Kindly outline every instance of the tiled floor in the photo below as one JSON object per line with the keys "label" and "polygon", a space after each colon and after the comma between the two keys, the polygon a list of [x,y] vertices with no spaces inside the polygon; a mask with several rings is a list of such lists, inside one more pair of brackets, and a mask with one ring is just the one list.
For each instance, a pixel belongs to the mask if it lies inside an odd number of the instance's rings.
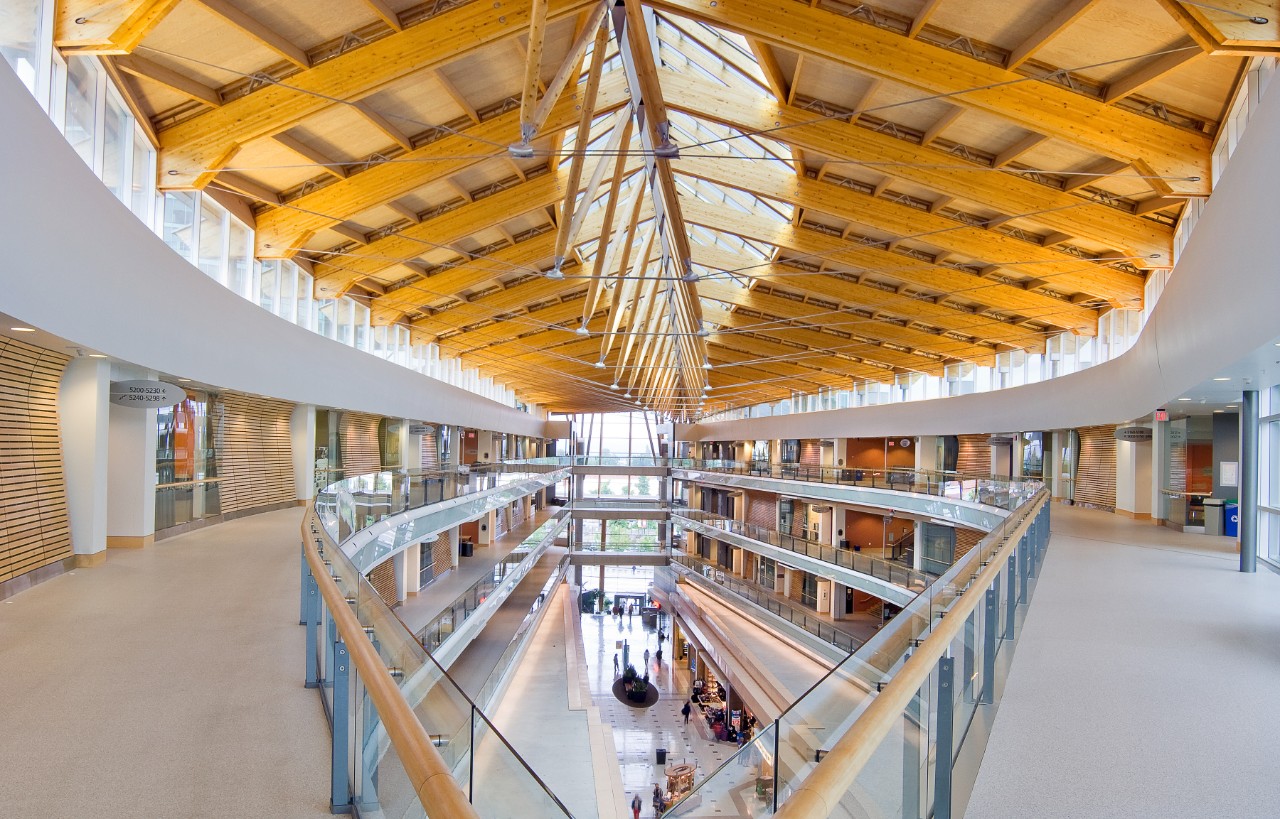
{"label": "tiled floor", "polygon": [[[702,780],[738,750],[736,744],[716,741],[696,708],[687,727],[680,711],[691,690],[691,679],[687,668],[674,666],[666,656],[660,667],[652,658],[658,647],[656,628],[644,627],[640,617],[583,614],[582,629],[592,696],[603,721],[612,725],[627,800],[638,791],[644,802],[643,816],[652,815],[652,793],[655,782],[665,784],[665,775],[656,762],[656,748],[667,748],[667,764],[688,763],[699,768],[695,780]],[[639,670],[643,663],[643,652],[647,648],[651,654],[649,669],[651,681],[661,691],[658,703],[649,709],[635,709],[617,700],[611,690],[614,679],[612,661],[618,640],[629,644],[633,663]],[[663,642],[664,655],[671,653],[670,638]]]}

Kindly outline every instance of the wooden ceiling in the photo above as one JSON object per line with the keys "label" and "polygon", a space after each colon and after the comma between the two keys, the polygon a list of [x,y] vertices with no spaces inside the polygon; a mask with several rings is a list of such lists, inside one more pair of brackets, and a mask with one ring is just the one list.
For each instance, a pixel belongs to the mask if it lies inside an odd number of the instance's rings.
{"label": "wooden ceiling", "polygon": [[1056,333],[1094,334],[1100,309],[1141,310],[1145,275],[1171,264],[1173,227],[1187,200],[1210,194],[1210,148],[1249,57],[1280,52],[1275,3],[1235,0],[1208,5],[1156,0],[611,0],[68,0],[58,7],[55,39],[65,54],[99,55],[156,135],[162,189],[202,188],[244,198],[255,214],[258,256],[292,259],[315,273],[317,298],[348,295],[369,304],[375,324],[400,323],[533,402],[558,411],[605,411],[645,406],[679,417],[911,372],[938,374],[955,361],[990,365],[999,351],[1040,349]]}

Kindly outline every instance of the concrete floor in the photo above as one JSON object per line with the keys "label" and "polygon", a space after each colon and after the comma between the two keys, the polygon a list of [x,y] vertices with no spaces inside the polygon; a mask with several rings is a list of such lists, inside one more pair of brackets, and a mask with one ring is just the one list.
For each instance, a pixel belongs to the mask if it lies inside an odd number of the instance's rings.
{"label": "concrete floor", "polygon": [[0,802],[6,815],[41,817],[129,817],[160,816],[327,817],[330,733],[317,694],[303,687],[303,631],[298,624],[299,532],[302,509],[265,513],[199,530],[138,550],[111,550],[104,566],[70,572],[0,603],[0,688],[6,703],[0,710]]}
{"label": "concrete floor", "polygon": [[1276,773],[1280,728],[1280,577],[1263,567],[1257,574],[1240,574],[1233,539],[1187,534],[1102,512],[1055,506],[1052,512],[1053,536],[966,814],[967,819],[1025,817],[1074,819],[1212,817],[1274,817],[1280,814],[1280,779]]}

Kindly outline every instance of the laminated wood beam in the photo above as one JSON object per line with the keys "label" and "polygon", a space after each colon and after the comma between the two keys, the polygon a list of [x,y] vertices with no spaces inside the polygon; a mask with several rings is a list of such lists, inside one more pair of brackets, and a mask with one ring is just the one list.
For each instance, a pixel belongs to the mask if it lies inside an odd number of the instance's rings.
{"label": "laminated wood beam", "polygon": [[[1150,176],[1165,177],[1171,193],[1207,195],[1210,187],[1210,136],[1115,107],[1048,82],[1037,81],[965,55],[820,8],[809,8],[789,0],[753,0],[749,3],[702,0],[650,0],[655,9],[684,16],[836,63],[859,72],[913,87],[928,95],[947,94],[952,102],[987,112],[1094,153],[1128,161]],[[857,49],[844,46],[856,42]]]}
{"label": "laminated wood beam", "polygon": [[[335,104],[333,99],[357,101],[417,71],[431,70],[478,51],[491,44],[510,39],[527,30],[529,19],[528,4],[506,3],[499,14],[490,3],[467,3],[434,16],[429,24],[415,25],[352,49],[289,77],[287,84],[272,83],[209,112],[191,118],[162,132],[159,179],[167,188],[192,188],[197,177],[230,145],[241,144],[283,131]],[[548,0],[548,23],[577,14],[597,0]],[[519,128],[504,135],[508,143]]]}
{"label": "laminated wood beam", "polygon": [[877,163],[894,163],[893,174],[954,198],[982,202],[998,212],[1027,216],[1034,222],[1114,248],[1157,267],[1171,265],[1172,230],[1168,227],[1012,174],[973,170],[974,166],[945,151],[904,142],[889,135],[834,120],[814,121],[812,112],[788,106],[765,104],[745,93],[688,76],[663,75],[668,105],[691,115],[747,131],[776,129],[769,136],[784,143],[836,158],[829,167],[836,173],[841,156],[874,169]]}

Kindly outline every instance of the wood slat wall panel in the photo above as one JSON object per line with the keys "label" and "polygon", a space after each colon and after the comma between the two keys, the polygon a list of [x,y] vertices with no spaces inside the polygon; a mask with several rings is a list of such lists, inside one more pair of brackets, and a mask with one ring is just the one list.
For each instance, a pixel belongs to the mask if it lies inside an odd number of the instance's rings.
{"label": "wood slat wall panel", "polygon": [[372,586],[389,606],[395,606],[398,602],[396,591],[394,560],[399,558],[394,558],[378,564],[367,576]]}
{"label": "wood slat wall panel", "polygon": [[434,562],[434,575],[438,577],[451,569],[452,552],[448,532],[444,532],[437,536],[435,540],[430,546]]}
{"label": "wood slat wall panel", "polygon": [[820,466],[822,457],[820,444],[818,440],[802,440],[800,443],[800,463],[804,465],[813,466]]}
{"label": "wood slat wall panel", "polygon": [[72,555],[57,408],[58,387],[70,357],[12,339],[0,338],[0,583],[68,557]]}
{"label": "wood slat wall panel", "polygon": [[379,416],[352,412],[343,412],[340,431],[342,466],[346,477],[381,471],[381,458],[378,434]]}
{"label": "wood slat wall panel", "polygon": [[991,450],[989,442],[990,436],[983,434],[979,435],[958,435],[957,471],[964,475],[972,475],[982,477],[987,477],[991,475]]}
{"label": "wood slat wall panel", "polygon": [[744,491],[744,501],[746,505],[744,516],[746,522],[769,529],[774,529],[777,524],[777,496],[771,493],[752,491]]}
{"label": "wood slat wall panel", "polygon": [[288,402],[233,393],[225,393],[219,396],[215,404],[216,419],[215,436],[220,484],[221,509],[224,514],[295,501],[290,423],[293,405]]}
{"label": "wood slat wall panel", "polygon": [[438,441],[435,432],[431,434],[422,436],[420,445],[421,457],[421,468],[425,470],[436,469],[439,465]]}
{"label": "wood slat wall panel", "polygon": [[981,540],[985,536],[983,532],[977,530],[958,528],[955,531],[955,542],[954,559],[959,560],[976,546]]}
{"label": "wood slat wall panel", "polygon": [[1075,502],[1114,511],[1116,502],[1116,440],[1114,436],[1115,424],[1078,428],[1080,447],[1074,498]]}

